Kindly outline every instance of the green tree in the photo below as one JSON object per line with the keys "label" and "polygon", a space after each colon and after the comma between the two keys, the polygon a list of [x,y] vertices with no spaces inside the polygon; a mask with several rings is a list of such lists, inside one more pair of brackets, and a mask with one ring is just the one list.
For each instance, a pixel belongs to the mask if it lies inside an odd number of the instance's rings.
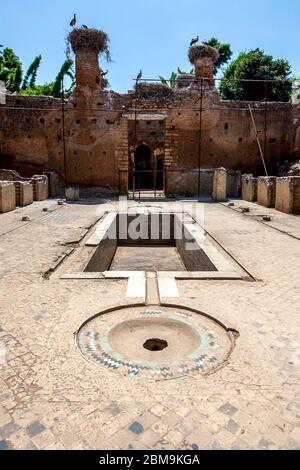
{"label": "green tree", "polygon": [[220,68],[224,65],[228,63],[228,62],[231,58],[233,53],[232,52],[230,45],[226,43],[221,43],[217,38],[213,37],[212,38],[206,41],[202,41],[204,45],[208,45],[218,50],[219,54],[219,58],[215,65],[214,74],[216,75]]}
{"label": "green tree", "polygon": [[72,82],[71,87],[71,89],[74,84],[74,73],[72,68],[73,64],[73,60],[67,59],[63,64],[60,70],[55,79],[53,86],[53,96],[58,97],[62,96],[61,95],[62,85],[62,81],[65,76],[69,76]]}
{"label": "green tree", "polygon": [[62,88],[62,81],[65,76],[68,76],[71,80],[71,84],[70,88],[65,91],[68,91],[74,87],[75,81],[74,73],[72,68],[73,64],[73,60],[66,60],[63,64],[61,68],[54,81],[52,82],[41,85],[37,85],[31,86],[31,80],[28,87],[21,90],[21,94],[26,96],[35,95],[39,95],[59,97],[61,96]]}
{"label": "green tree", "polygon": [[23,81],[22,88],[23,90],[29,87],[29,88],[33,88],[35,86],[36,82],[37,72],[40,66],[41,61],[43,56],[39,55],[38,55],[29,67],[26,73],[25,77]]}
{"label": "green tree", "polygon": [[24,96],[52,96],[53,94],[53,88],[54,82],[50,83],[48,83],[41,85],[36,85],[33,87],[27,87],[26,89],[22,89],[20,90],[20,94]]}
{"label": "green tree", "polygon": [[[236,100],[259,101],[265,99],[266,93],[268,101],[281,101],[286,102],[290,100],[292,91],[291,67],[287,60],[281,59],[275,59],[270,55],[266,55],[260,48],[240,53],[238,57],[230,63],[226,70],[220,86],[220,91],[222,99],[231,100]],[[248,82],[242,80],[260,80],[260,82]],[[266,86],[266,80],[272,80]]]}
{"label": "green tree", "polygon": [[7,88],[12,92],[19,92],[21,86],[22,80],[22,65],[19,58],[16,55],[13,50],[9,48],[5,48],[2,52],[0,49],[0,80],[4,81],[7,85]]}

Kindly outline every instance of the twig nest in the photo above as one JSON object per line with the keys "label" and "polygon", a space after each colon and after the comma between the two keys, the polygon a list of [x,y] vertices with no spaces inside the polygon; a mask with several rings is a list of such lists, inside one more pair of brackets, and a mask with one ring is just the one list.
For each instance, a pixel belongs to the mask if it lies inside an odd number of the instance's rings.
{"label": "twig nest", "polygon": [[108,35],[104,32],[96,29],[91,28],[87,29],[81,28],[76,28],[69,34],[68,39],[71,44],[73,51],[76,52],[83,49],[94,50],[98,52],[104,52],[109,57],[109,39]]}
{"label": "twig nest", "polygon": [[219,53],[218,53],[217,49],[207,45],[197,45],[189,48],[188,57],[190,61],[193,65],[200,59],[211,59],[212,63],[216,63],[219,57]]}
{"label": "twig nest", "polygon": [[168,99],[173,97],[173,90],[167,86],[163,84],[157,83],[140,83],[139,85],[138,83],[136,90],[137,96],[141,99]]}
{"label": "twig nest", "polygon": [[195,79],[195,75],[189,74],[182,74],[178,76],[176,82],[177,88],[179,88],[180,89],[189,87],[193,82]]}

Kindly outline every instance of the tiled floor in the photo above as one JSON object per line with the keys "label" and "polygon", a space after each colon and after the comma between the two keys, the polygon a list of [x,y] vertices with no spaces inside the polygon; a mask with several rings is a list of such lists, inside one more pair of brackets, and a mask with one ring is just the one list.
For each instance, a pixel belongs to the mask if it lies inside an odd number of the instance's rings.
{"label": "tiled floor", "polygon": [[[167,298],[167,303],[197,309],[215,318],[227,327],[238,331],[240,336],[227,364],[211,376],[157,381],[132,379],[90,362],[81,356],[74,341],[74,333],[87,318],[106,309],[130,304],[133,299],[126,297],[127,279],[79,280],[63,280],[54,275],[47,279],[42,276],[70,250],[69,241],[75,249],[80,239],[99,218],[105,209],[104,201],[57,206],[56,201],[45,201],[0,217],[0,449],[219,449],[223,448],[300,449],[300,327],[299,316],[300,294],[300,263],[299,218],[272,211],[274,219],[270,226],[252,214],[270,211],[250,204],[250,214],[244,215],[221,204],[205,204],[205,228],[258,280],[254,282],[239,280],[177,280],[178,298]],[[29,223],[19,221],[26,212],[32,218]],[[44,206],[56,211],[46,216],[42,210]]]}

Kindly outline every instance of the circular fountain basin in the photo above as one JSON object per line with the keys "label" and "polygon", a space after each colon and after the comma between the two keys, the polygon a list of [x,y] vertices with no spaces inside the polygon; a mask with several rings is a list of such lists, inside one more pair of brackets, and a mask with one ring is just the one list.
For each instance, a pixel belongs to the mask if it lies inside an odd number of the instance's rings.
{"label": "circular fountain basin", "polygon": [[225,327],[215,320],[200,312],[180,307],[150,306],[135,306],[121,308],[100,313],[86,320],[79,329],[76,336],[76,342],[79,349],[84,358],[102,367],[129,377],[160,380],[189,376],[207,375],[216,371],[226,363],[234,346],[234,337]]}

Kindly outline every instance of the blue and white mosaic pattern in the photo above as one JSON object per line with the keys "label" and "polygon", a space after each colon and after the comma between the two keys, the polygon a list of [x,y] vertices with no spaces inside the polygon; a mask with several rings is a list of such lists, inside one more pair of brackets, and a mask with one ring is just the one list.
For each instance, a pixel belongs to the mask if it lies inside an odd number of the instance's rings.
{"label": "blue and white mosaic pattern", "polygon": [[[181,309],[159,306],[154,308],[140,307],[126,308],[95,317],[86,323],[79,331],[77,335],[77,344],[83,356],[90,361],[108,369],[136,379],[152,379],[156,380],[171,379],[187,376],[208,375],[221,367],[228,358],[232,349],[232,341],[227,331],[217,323],[203,315],[185,309]],[[190,354],[183,357],[179,360],[163,360],[155,362],[142,360],[137,357],[130,359],[124,357],[120,351],[113,350],[108,337],[110,330],[123,321],[140,318],[163,318],[180,321],[193,328],[198,334],[201,339],[197,348]]]}

